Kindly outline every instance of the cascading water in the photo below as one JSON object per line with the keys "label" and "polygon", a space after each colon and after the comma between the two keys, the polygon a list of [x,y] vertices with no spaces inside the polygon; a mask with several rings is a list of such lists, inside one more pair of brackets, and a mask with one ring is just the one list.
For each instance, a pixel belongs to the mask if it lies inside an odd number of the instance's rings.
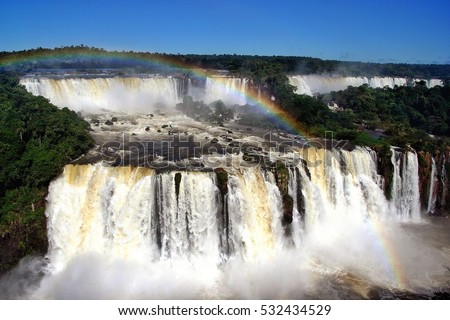
{"label": "cascading water", "polygon": [[67,107],[76,111],[80,110],[97,112],[103,109],[112,111],[133,112],[144,112],[163,105],[173,107],[182,101],[184,95],[190,95],[196,100],[202,100],[207,104],[220,100],[229,105],[237,104],[242,105],[247,103],[246,93],[248,88],[248,79],[224,77],[208,77],[203,87],[197,87],[193,85],[191,79],[186,79],[171,77],[158,77],[153,77],[80,78],[55,79],[45,78],[21,78],[21,84],[25,86],[28,91],[35,95],[40,95],[49,99],[52,103],[61,107]]}
{"label": "cascading water", "polygon": [[[290,84],[296,87],[296,93],[308,95],[312,96],[316,94],[322,94],[334,91],[344,90],[349,86],[357,87],[366,84],[373,88],[381,88],[388,87],[392,88],[395,86],[404,86],[411,82],[419,81],[422,79],[411,79],[410,82],[407,78],[389,77],[374,77],[370,78],[366,77],[350,77],[336,76],[314,75],[294,75],[288,77]],[[442,80],[436,79],[431,79],[429,80],[425,80],[428,87],[433,87],[438,85],[442,86],[443,84]]]}
{"label": "cascading water", "polygon": [[[138,298],[316,298],[368,297],[367,283],[401,289],[413,289],[441,273],[420,276],[407,268],[400,274],[397,265],[389,261],[395,258],[406,264],[417,263],[414,252],[406,248],[417,245],[416,240],[401,236],[396,222],[416,219],[415,204],[419,202],[416,153],[410,152],[403,154],[393,149],[393,163],[395,171],[391,202],[386,199],[382,190],[383,180],[377,173],[376,156],[372,150],[359,148],[351,151],[308,148],[297,155],[304,160],[288,167],[287,193],[293,198],[292,223],[283,226],[283,194],[272,171],[258,166],[227,168],[226,194],[219,188],[216,173],[180,171],[158,172],[150,168],[108,167],[100,165],[67,165],[63,174],[51,184],[48,197],[49,262],[47,275],[31,296],[37,298],[67,297]],[[78,282],[79,277],[86,277],[95,283],[95,290]],[[342,281],[348,285],[339,295],[332,287]],[[427,260],[423,267],[431,270],[436,267]],[[78,287],[66,290],[67,285]]]}
{"label": "cascading water", "polygon": [[41,95],[49,99],[52,103],[61,107],[67,107],[73,110],[95,111],[97,112],[103,109],[114,111],[136,112],[137,111],[143,112],[160,105],[174,106],[182,100],[183,92],[182,79],[170,77],[121,77],[119,78],[77,78],[61,79],[39,78],[25,78],[21,79],[21,84],[25,86],[28,91],[35,95]]}
{"label": "cascading water", "polygon": [[[294,150],[296,162],[286,164],[286,181],[281,179],[277,168],[248,164],[223,168],[220,175],[207,162],[201,171],[158,170],[144,167],[112,167],[100,164],[66,166],[62,175],[51,183],[47,200],[49,250],[45,274],[37,286],[23,294],[26,298],[139,298],[214,298],[231,299],[288,298],[293,299],[316,298],[372,298],[377,290],[391,294],[399,291],[424,294],[437,291],[450,280],[445,266],[450,266],[450,256],[442,253],[442,246],[429,245],[409,230],[425,224],[420,218],[418,160],[415,152],[391,149],[392,181],[385,181],[377,167],[377,154],[369,149],[357,148],[352,151],[311,148]],[[21,81],[31,93],[43,95],[60,106],[67,106],[75,110],[98,111],[102,108],[121,111],[146,111],[155,104],[176,105],[186,93],[207,103],[221,99],[228,104],[245,104],[249,82],[245,79],[231,78],[208,78],[202,88],[195,87],[190,79],[154,77],[148,78],[51,79],[43,78],[25,78]],[[311,83],[304,83],[309,93],[315,94],[312,83],[320,89],[325,78],[310,76]],[[353,78],[352,86],[372,81],[372,85],[383,85],[389,80],[360,78]],[[342,80],[332,79],[326,83],[327,90],[338,90]],[[440,172],[441,184],[447,185],[444,163]],[[402,84],[402,79],[391,79],[391,84]],[[392,196],[386,199],[385,191]]]}
{"label": "cascading water", "polygon": [[430,177],[429,193],[428,197],[427,206],[427,213],[432,214],[435,212],[436,202],[437,197],[436,188],[436,184],[438,181],[437,177],[435,160],[432,156],[432,163]]}
{"label": "cascading water", "polygon": [[441,204],[440,202],[441,207],[444,207],[447,195],[448,190],[447,187],[448,183],[447,179],[447,174],[445,165],[446,163],[446,159],[444,155],[443,158],[441,172],[441,183],[442,187]]}
{"label": "cascading water", "polygon": [[[131,112],[135,111],[144,112],[155,107],[166,106],[172,107],[181,102],[184,95],[190,95],[196,100],[202,100],[208,104],[221,99],[226,105],[244,105],[248,103],[247,93],[249,89],[249,80],[244,78],[224,77],[207,77],[203,87],[197,87],[192,84],[192,80],[182,78],[154,76],[155,77],[77,78],[56,79],[44,78],[22,78],[21,82],[29,92],[35,95],[41,95],[49,99],[53,104],[63,107],[67,107],[73,110],[96,111],[105,110]],[[349,86],[358,86],[366,84],[374,88],[408,85],[408,79],[402,78],[375,77],[371,78],[363,77],[330,77],[318,75],[289,76],[289,83],[296,87],[296,93],[310,95],[346,89]],[[442,80],[436,79],[426,80],[428,88],[442,84]]]}
{"label": "cascading water", "polygon": [[391,210],[396,212],[400,217],[402,219],[412,219],[416,221],[420,220],[420,210],[419,189],[418,184],[419,180],[418,173],[418,162],[417,155],[413,152],[408,152],[404,153],[393,148],[391,148],[392,155],[391,159],[394,169],[392,188],[392,195]]}
{"label": "cascading water", "polygon": [[246,93],[248,88],[248,79],[239,78],[221,77],[223,78],[218,77],[214,78],[206,78],[204,99],[206,103],[210,103],[214,101],[220,100],[224,102],[225,104],[230,105],[238,104],[239,105],[244,105],[248,102],[246,97]]}

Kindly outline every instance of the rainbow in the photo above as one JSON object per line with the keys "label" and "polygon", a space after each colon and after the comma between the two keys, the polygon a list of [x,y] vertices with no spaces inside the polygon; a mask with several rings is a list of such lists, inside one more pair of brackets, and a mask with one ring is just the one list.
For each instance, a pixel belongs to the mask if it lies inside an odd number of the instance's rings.
{"label": "rainbow", "polygon": [[407,279],[404,268],[399,260],[397,252],[395,247],[392,243],[392,241],[384,228],[386,228],[376,219],[372,219],[367,223],[369,223],[377,244],[379,253],[383,258],[385,267],[388,272],[390,277],[394,282],[397,287],[401,289],[407,289],[408,285]]}
{"label": "rainbow", "polygon": [[[93,52],[86,51],[87,48],[76,53],[67,53],[62,49],[56,49],[56,53],[48,53],[48,50],[38,51],[28,56],[23,53],[24,57],[11,55],[1,58],[0,56],[0,67],[11,67],[26,63],[35,62],[41,62],[59,60],[82,59],[111,59],[118,62],[122,61],[127,62],[145,64],[150,66],[187,72],[203,79],[209,78],[221,87],[225,87],[226,77],[211,76],[212,72],[190,65],[183,61],[181,57],[171,55],[131,53],[109,52],[98,49],[92,49]],[[295,118],[269,97],[265,97],[252,90],[242,91],[237,89],[237,94],[262,111],[270,114],[282,127],[288,131],[294,132],[299,135],[305,136],[303,127]]]}
{"label": "rainbow", "polygon": [[[12,58],[8,56],[4,57],[0,57],[0,67],[8,67],[36,61],[52,61],[58,59],[73,59],[77,58],[94,59],[116,59],[119,61],[142,63],[157,67],[168,68],[189,73],[201,78],[208,78],[225,88],[226,77],[211,77],[212,73],[188,64],[182,61],[180,57],[165,55],[141,55],[137,53],[125,53],[100,51],[92,53],[81,52],[76,54],[56,53],[49,54],[48,52],[40,53],[36,53],[26,57]],[[370,222],[372,231],[377,243],[379,254],[382,255],[385,262],[385,267],[391,278],[400,288],[405,288],[407,283],[404,271],[401,264],[398,260],[394,247],[390,242],[388,236],[379,222],[374,220]],[[237,94],[244,98],[263,112],[268,112],[276,119],[292,131],[300,135],[303,135],[304,130],[299,122],[279,105],[269,97],[259,96],[257,92],[250,90],[244,92],[237,89]]]}

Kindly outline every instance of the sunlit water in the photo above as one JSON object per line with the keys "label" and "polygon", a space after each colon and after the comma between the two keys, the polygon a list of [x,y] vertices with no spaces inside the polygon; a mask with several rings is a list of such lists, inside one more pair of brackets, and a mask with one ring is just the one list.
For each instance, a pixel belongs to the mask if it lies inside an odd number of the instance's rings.
{"label": "sunlit water", "polygon": [[[4,294],[8,297],[43,299],[123,299],[327,299],[432,297],[436,293],[448,290],[450,278],[450,244],[448,219],[430,220],[417,215],[418,193],[414,187],[394,194],[392,201],[387,201],[380,187],[381,181],[375,170],[374,154],[364,149],[337,152],[320,149],[309,153],[309,168],[300,164],[290,169],[289,192],[296,200],[299,192],[304,202],[305,216],[301,218],[298,203],[294,205],[292,225],[282,226],[282,196],[272,173],[257,166],[236,169],[228,168],[227,194],[222,196],[217,187],[217,178],[214,172],[172,172],[159,173],[149,168],[107,167],[101,165],[67,166],[63,175],[51,184],[47,211],[50,248],[45,263],[38,259],[28,261],[3,280]],[[400,183],[416,183],[417,164],[414,153],[403,155],[403,168],[399,173]],[[337,154],[346,159],[346,167],[336,160]],[[314,167],[312,160],[321,160],[323,165]]]}
{"label": "sunlit water", "polygon": [[[273,172],[264,166],[244,164],[241,154],[236,155],[238,162],[227,166],[226,195],[219,192],[218,179],[209,161],[209,172],[198,172],[176,169],[157,171],[151,168],[111,167],[105,164],[66,166],[62,175],[51,183],[47,200],[49,251],[46,257],[28,257],[0,280],[0,298],[60,299],[329,299],[430,298],[450,289],[450,256],[449,219],[445,217],[430,219],[420,214],[417,155],[413,152],[402,153],[393,148],[391,161],[394,168],[391,200],[386,199],[383,189],[383,178],[377,173],[375,152],[359,148],[352,151],[299,148],[287,157],[296,161],[288,163],[287,192],[293,201],[292,223],[283,226],[283,197]],[[121,79],[62,80],[30,79],[22,81],[31,92],[44,95],[61,106],[66,105],[76,110],[97,111],[103,108],[123,112],[148,111],[149,104],[160,103],[173,105],[181,100],[179,80],[171,78],[145,79]],[[135,117],[121,115],[122,119],[106,131],[101,126],[93,128],[95,138],[103,143],[120,132],[135,132],[140,139],[166,139],[168,132],[158,132],[153,128],[166,123],[181,131],[195,134],[203,140],[223,134],[224,130],[199,123],[176,124],[164,115]],[[222,89],[209,82],[204,93],[242,103],[242,93],[247,83],[240,79],[228,79]],[[226,133],[236,141],[265,141],[261,138],[233,129],[234,133]],[[436,197],[431,193],[426,207],[432,208]],[[273,158],[284,160],[282,154]]]}

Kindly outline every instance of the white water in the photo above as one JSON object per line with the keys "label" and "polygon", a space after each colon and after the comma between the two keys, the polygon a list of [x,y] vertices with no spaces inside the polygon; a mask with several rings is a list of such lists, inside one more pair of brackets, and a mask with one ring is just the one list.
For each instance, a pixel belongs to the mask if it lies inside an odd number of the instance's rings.
{"label": "white water", "polygon": [[443,207],[444,207],[448,190],[446,186],[448,185],[446,169],[445,167],[446,159],[444,155],[443,157],[441,171],[441,176],[440,178],[442,186],[442,190],[441,201],[440,205]]}
{"label": "white water", "polygon": [[[40,95],[46,97],[54,104],[60,107],[67,107],[72,110],[98,112],[103,110],[127,112],[147,112],[164,107],[172,108],[183,100],[184,88],[184,79],[169,77],[118,77],[114,78],[75,78],[61,79],[39,78],[21,78],[21,84],[34,95]],[[248,79],[222,77],[206,78],[205,88],[200,88],[193,86],[189,78],[186,87],[186,94],[190,95],[196,100],[202,100],[208,104],[221,99],[226,105],[243,105],[248,102],[246,95],[248,84]]]}
{"label": "white water", "polygon": [[[423,249],[423,243],[403,233],[398,221],[416,221],[415,204],[419,202],[416,154],[412,152],[402,155],[394,153],[393,161],[397,176],[394,180],[393,199],[388,202],[381,188],[383,181],[376,171],[376,156],[371,150],[357,149],[352,152],[309,148],[300,154],[308,161],[305,168],[301,162],[289,169],[288,192],[294,199],[293,222],[285,228],[282,224],[282,197],[273,173],[257,166],[244,168],[228,168],[228,192],[223,198],[216,186],[217,178],[214,172],[173,172],[158,173],[148,168],[106,167],[100,165],[66,166],[63,174],[51,184],[48,197],[49,264],[46,275],[37,289],[30,293],[29,297],[38,298],[308,298],[368,297],[370,285],[413,290],[433,285],[446,271],[442,266],[449,263],[433,249]],[[400,283],[390,259],[401,265],[404,271]],[[305,208],[304,212],[297,205],[297,194],[301,197]]]}
{"label": "white water", "polygon": [[[349,86],[357,87],[366,84],[373,88],[382,88],[387,87],[392,88],[395,86],[406,86],[409,82],[414,83],[423,79],[411,79],[395,77],[374,77],[370,78],[366,77],[350,77],[334,76],[312,75],[293,75],[295,76],[288,76],[290,84],[296,87],[296,93],[308,95],[312,96],[316,94],[322,94],[346,89]],[[431,79],[429,80],[425,80],[428,88],[433,87],[438,85],[443,86],[442,80],[436,79]]]}
{"label": "white water", "polygon": [[[35,95],[41,95],[47,98],[54,104],[61,107],[67,107],[71,110],[97,112],[104,110],[126,112],[149,112],[166,107],[173,108],[176,104],[181,102],[184,94],[192,96],[194,100],[203,101],[208,104],[221,99],[226,105],[242,105],[255,102],[248,99],[249,80],[244,78],[222,77],[208,77],[203,88],[193,86],[189,78],[185,87],[185,80],[180,78],[155,76],[153,77],[126,77],[104,78],[75,78],[61,79],[39,78],[22,78],[21,82],[29,92]],[[368,84],[374,88],[387,86],[392,88],[396,85],[402,86],[408,84],[408,79],[404,78],[375,77],[371,78],[361,77],[330,77],[318,75],[300,75],[289,77],[290,83],[296,87],[296,93],[301,94],[311,95],[345,89],[349,86],[359,86],[363,84]],[[437,79],[426,80],[428,87],[442,85],[442,81]]]}
{"label": "white water", "polygon": [[143,112],[150,111],[163,105],[172,107],[182,101],[182,84],[180,79],[169,77],[151,77],[147,78],[137,77],[121,77],[119,78],[80,78],[60,79],[38,78],[25,78],[21,79],[21,84],[25,86],[28,91],[35,95],[41,95],[47,98],[54,104],[61,107],[67,107],[72,110],[78,111],[80,110],[97,112],[103,109],[114,111],[137,112]]}
{"label": "white water", "polygon": [[427,213],[433,214],[435,211],[437,195],[436,190],[436,185],[438,181],[437,176],[436,170],[436,166],[434,158],[432,156],[432,165],[431,169],[430,178],[429,192],[427,204]]}
{"label": "white water", "polygon": [[206,80],[204,97],[205,103],[210,103],[214,101],[221,100],[228,105],[232,105],[236,104],[240,105],[244,105],[248,102],[247,97],[248,83],[248,79],[236,78],[222,77],[224,78],[217,77],[215,78],[207,78]]}
{"label": "white water", "polygon": [[418,221],[420,218],[420,206],[419,191],[418,162],[417,155],[412,152],[403,153],[392,148],[391,149],[392,155],[391,160],[394,167],[394,170],[392,186],[392,195],[391,210],[396,212],[400,217],[402,219]]}

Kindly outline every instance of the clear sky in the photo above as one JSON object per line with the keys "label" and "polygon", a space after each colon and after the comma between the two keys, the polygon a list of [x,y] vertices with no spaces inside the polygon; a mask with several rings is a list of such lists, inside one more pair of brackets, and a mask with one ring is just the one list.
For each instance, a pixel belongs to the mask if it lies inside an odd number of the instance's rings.
{"label": "clear sky", "polygon": [[381,62],[436,63],[450,63],[450,0],[266,0],[69,0],[0,0],[0,51],[20,50],[41,47],[49,48],[82,44],[112,50],[125,50],[174,53],[276,55],[308,56],[329,59]]}

